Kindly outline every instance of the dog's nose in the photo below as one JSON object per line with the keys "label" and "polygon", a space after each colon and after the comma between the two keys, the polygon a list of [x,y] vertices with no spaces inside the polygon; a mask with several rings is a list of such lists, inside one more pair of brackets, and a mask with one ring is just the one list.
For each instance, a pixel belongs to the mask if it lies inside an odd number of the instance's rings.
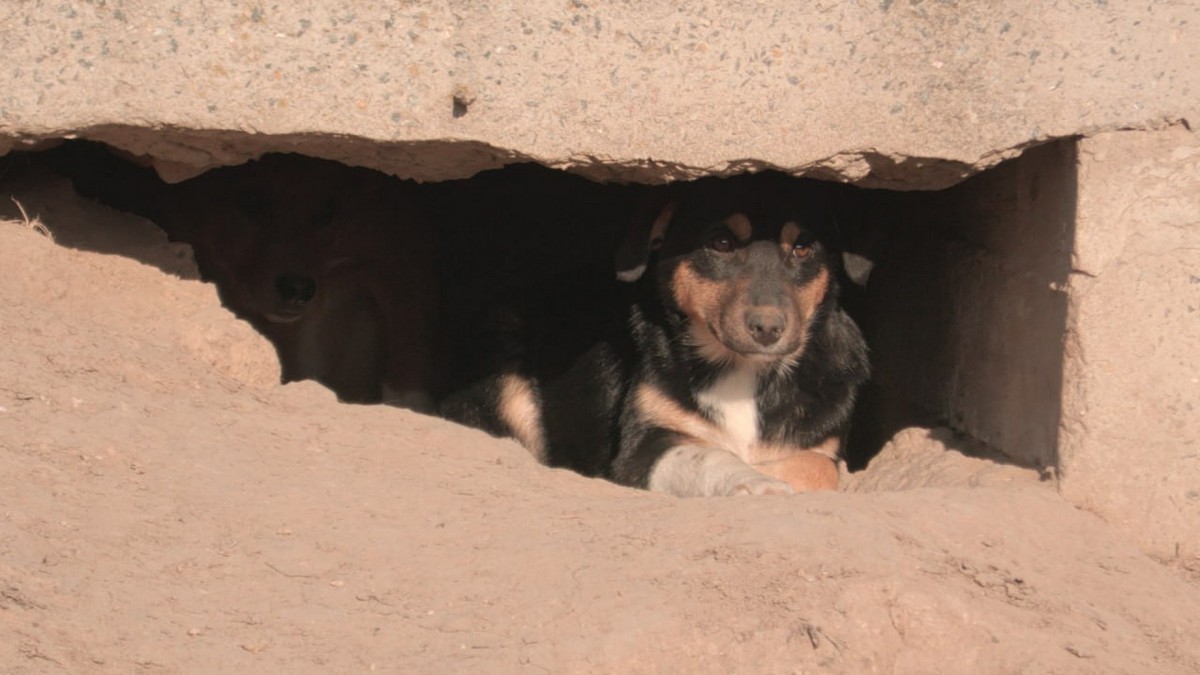
{"label": "dog's nose", "polygon": [[280,298],[285,304],[299,306],[305,305],[315,296],[316,286],[315,280],[310,277],[297,275],[285,274],[277,277],[275,281],[276,288]]}
{"label": "dog's nose", "polygon": [[770,308],[758,308],[747,311],[745,319],[747,329],[755,341],[763,346],[771,346],[780,340],[785,324],[785,318],[781,310]]}

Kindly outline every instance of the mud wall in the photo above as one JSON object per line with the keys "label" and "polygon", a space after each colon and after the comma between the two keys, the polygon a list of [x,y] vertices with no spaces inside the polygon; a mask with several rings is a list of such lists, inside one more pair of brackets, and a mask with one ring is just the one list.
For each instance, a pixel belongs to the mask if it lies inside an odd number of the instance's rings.
{"label": "mud wall", "polygon": [[1156,134],[1130,132],[1101,135],[1081,141],[1077,238],[1069,289],[1069,329],[1067,334],[1063,426],[1060,441],[1061,490],[1067,498],[1118,524],[1161,555],[1190,557],[1200,553],[1200,139],[1184,128]]}
{"label": "mud wall", "polygon": [[[604,179],[656,182],[767,167],[870,187],[942,189],[1049,140],[1079,138],[1077,242],[1069,269],[1037,262],[1040,248],[1006,248],[1015,242],[1055,242],[1073,208],[1069,173],[1054,169],[1051,201],[1035,202],[1033,177],[1019,171],[1006,190],[1017,211],[957,211],[966,220],[977,218],[994,255],[979,259],[986,273],[963,278],[957,354],[990,344],[1014,357],[1035,341],[1038,360],[1016,367],[973,364],[949,378],[954,387],[926,393],[986,440],[1013,445],[1015,455],[1061,468],[1064,495],[1116,522],[1157,553],[1195,552],[1200,520],[1196,371],[1197,241],[1197,141],[1187,124],[1200,118],[1200,6],[1193,4],[863,2],[752,6],[712,1],[650,8],[582,2],[360,4],[165,3],[148,0],[69,2],[24,1],[1,4],[0,152],[38,147],[65,137],[93,138],[142,156],[170,181],[274,151],[300,152],[430,181],[467,176],[483,169],[526,159]],[[1045,350],[1053,318],[1029,331],[1023,312],[1030,297],[1054,318],[1066,302],[1066,351]],[[993,403],[1011,393],[1023,408],[1062,405],[1061,430],[1052,448],[1054,414],[1027,419]],[[1041,384],[1061,381],[1061,397]]]}

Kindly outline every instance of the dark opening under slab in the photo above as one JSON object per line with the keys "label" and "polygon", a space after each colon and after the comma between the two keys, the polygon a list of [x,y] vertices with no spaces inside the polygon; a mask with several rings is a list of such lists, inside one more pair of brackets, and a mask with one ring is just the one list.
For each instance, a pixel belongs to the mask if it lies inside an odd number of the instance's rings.
{"label": "dark opening under slab", "polygon": [[[1070,270],[1076,185],[1074,141],[1060,141],[1038,147],[949,189],[930,192],[900,192],[818,182],[837,207],[842,243],[848,251],[871,260],[874,266],[864,287],[846,285],[842,301],[863,330],[872,349],[873,379],[862,394],[846,456],[852,468],[861,468],[897,430],[913,425],[946,426],[974,437],[1019,462],[1047,468],[1057,464],[1066,299],[1062,289]],[[610,260],[644,188],[601,183],[527,163],[485,172],[469,179],[406,187],[421,193],[438,243],[434,261],[443,298],[462,304],[463,297],[488,297],[527,281]],[[83,193],[111,206],[136,212],[146,210],[121,182],[123,171],[111,172],[110,160],[68,162],[66,171]],[[44,169],[64,171],[62,159],[86,146],[67,144],[50,152],[2,158],[0,217],[20,216],[7,196],[13,185]],[[61,243],[111,252],[115,243],[94,237],[66,237]],[[392,178],[331,163],[321,171],[350,172],[387,183]],[[213,251],[239,255],[247,249],[232,240],[222,247],[219,234]],[[153,173],[129,163],[129,174],[144,182]],[[220,280],[217,272],[202,269],[207,278]],[[137,257],[136,246],[125,253]]]}

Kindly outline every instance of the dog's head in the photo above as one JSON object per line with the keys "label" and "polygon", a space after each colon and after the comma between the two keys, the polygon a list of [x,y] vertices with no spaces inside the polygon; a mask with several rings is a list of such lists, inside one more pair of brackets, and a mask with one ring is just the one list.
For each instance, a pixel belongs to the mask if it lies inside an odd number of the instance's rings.
{"label": "dog's head", "polygon": [[265,319],[273,323],[288,323],[301,319],[322,290],[324,259],[333,247],[336,231],[333,225],[333,202],[328,200],[300,211],[293,206],[282,209],[272,195],[247,191],[230,202],[216,205],[206,214],[210,249],[208,272],[218,284],[224,302],[241,315]]}
{"label": "dog's head", "polygon": [[328,262],[338,248],[339,229],[335,217],[340,207],[328,193],[297,189],[297,195],[279,194],[256,181],[246,180],[244,185],[236,185],[232,179],[217,184],[221,191],[198,190],[170,216],[172,237],[192,245],[204,279],[217,283],[223,303],[244,318],[266,320],[272,323],[288,323],[302,319],[321,292]]}
{"label": "dog's head", "polygon": [[357,239],[371,239],[375,229],[386,229],[395,211],[389,182],[370,173],[356,172],[325,161],[271,154],[251,164],[220,170],[196,180],[197,188],[188,193],[193,201],[180,217],[179,237],[193,244],[204,274],[218,284],[224,302],[239,315],[280,324],[298,321],[310,313],[333,284],[332,278],[346,264]]}
{"label": "dog's head", "polygon": [[632,282],[649,273],[657,290],[659,301],[674,319],[681,340],[692,347],[700,358],[717,365],[749,362],[765,366],[794,363],[803,352],[812,323],[826,305],[834,301],[837,291],[833,265],[837,258],[823,242],[832,222],[817,191],[777,175],[739,177],[727,180],[707,179],[684,186],[651,216],[645,213],[617,255],[618,278]]}

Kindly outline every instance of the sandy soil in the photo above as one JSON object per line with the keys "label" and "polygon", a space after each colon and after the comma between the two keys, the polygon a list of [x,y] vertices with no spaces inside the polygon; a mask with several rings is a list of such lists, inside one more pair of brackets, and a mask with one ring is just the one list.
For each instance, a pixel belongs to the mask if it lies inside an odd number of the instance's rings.
{"label": "sandy soil", "polygon": [[55,242],[21,222],[0,220],[0,673],[695,672],[828,673],[1200,673],[1200,589],[1182,569],[1164,567],[1117,537],[1104,522],[1063,502],[1050,484],[1025,471],[959,455],[945,433],[906,430],[868,471],[849,478],[846,493],[680,501],[538,467],[519,446],[395,408],[343,406],[314,384],[279,386],[271,348],[219,306],[213,288],[194,280],[187,251],[166,243],[153,225],[82,201],[60,184],[45,181],[0,189],[0,215],[14,217],[10,191],[54,233]]}

